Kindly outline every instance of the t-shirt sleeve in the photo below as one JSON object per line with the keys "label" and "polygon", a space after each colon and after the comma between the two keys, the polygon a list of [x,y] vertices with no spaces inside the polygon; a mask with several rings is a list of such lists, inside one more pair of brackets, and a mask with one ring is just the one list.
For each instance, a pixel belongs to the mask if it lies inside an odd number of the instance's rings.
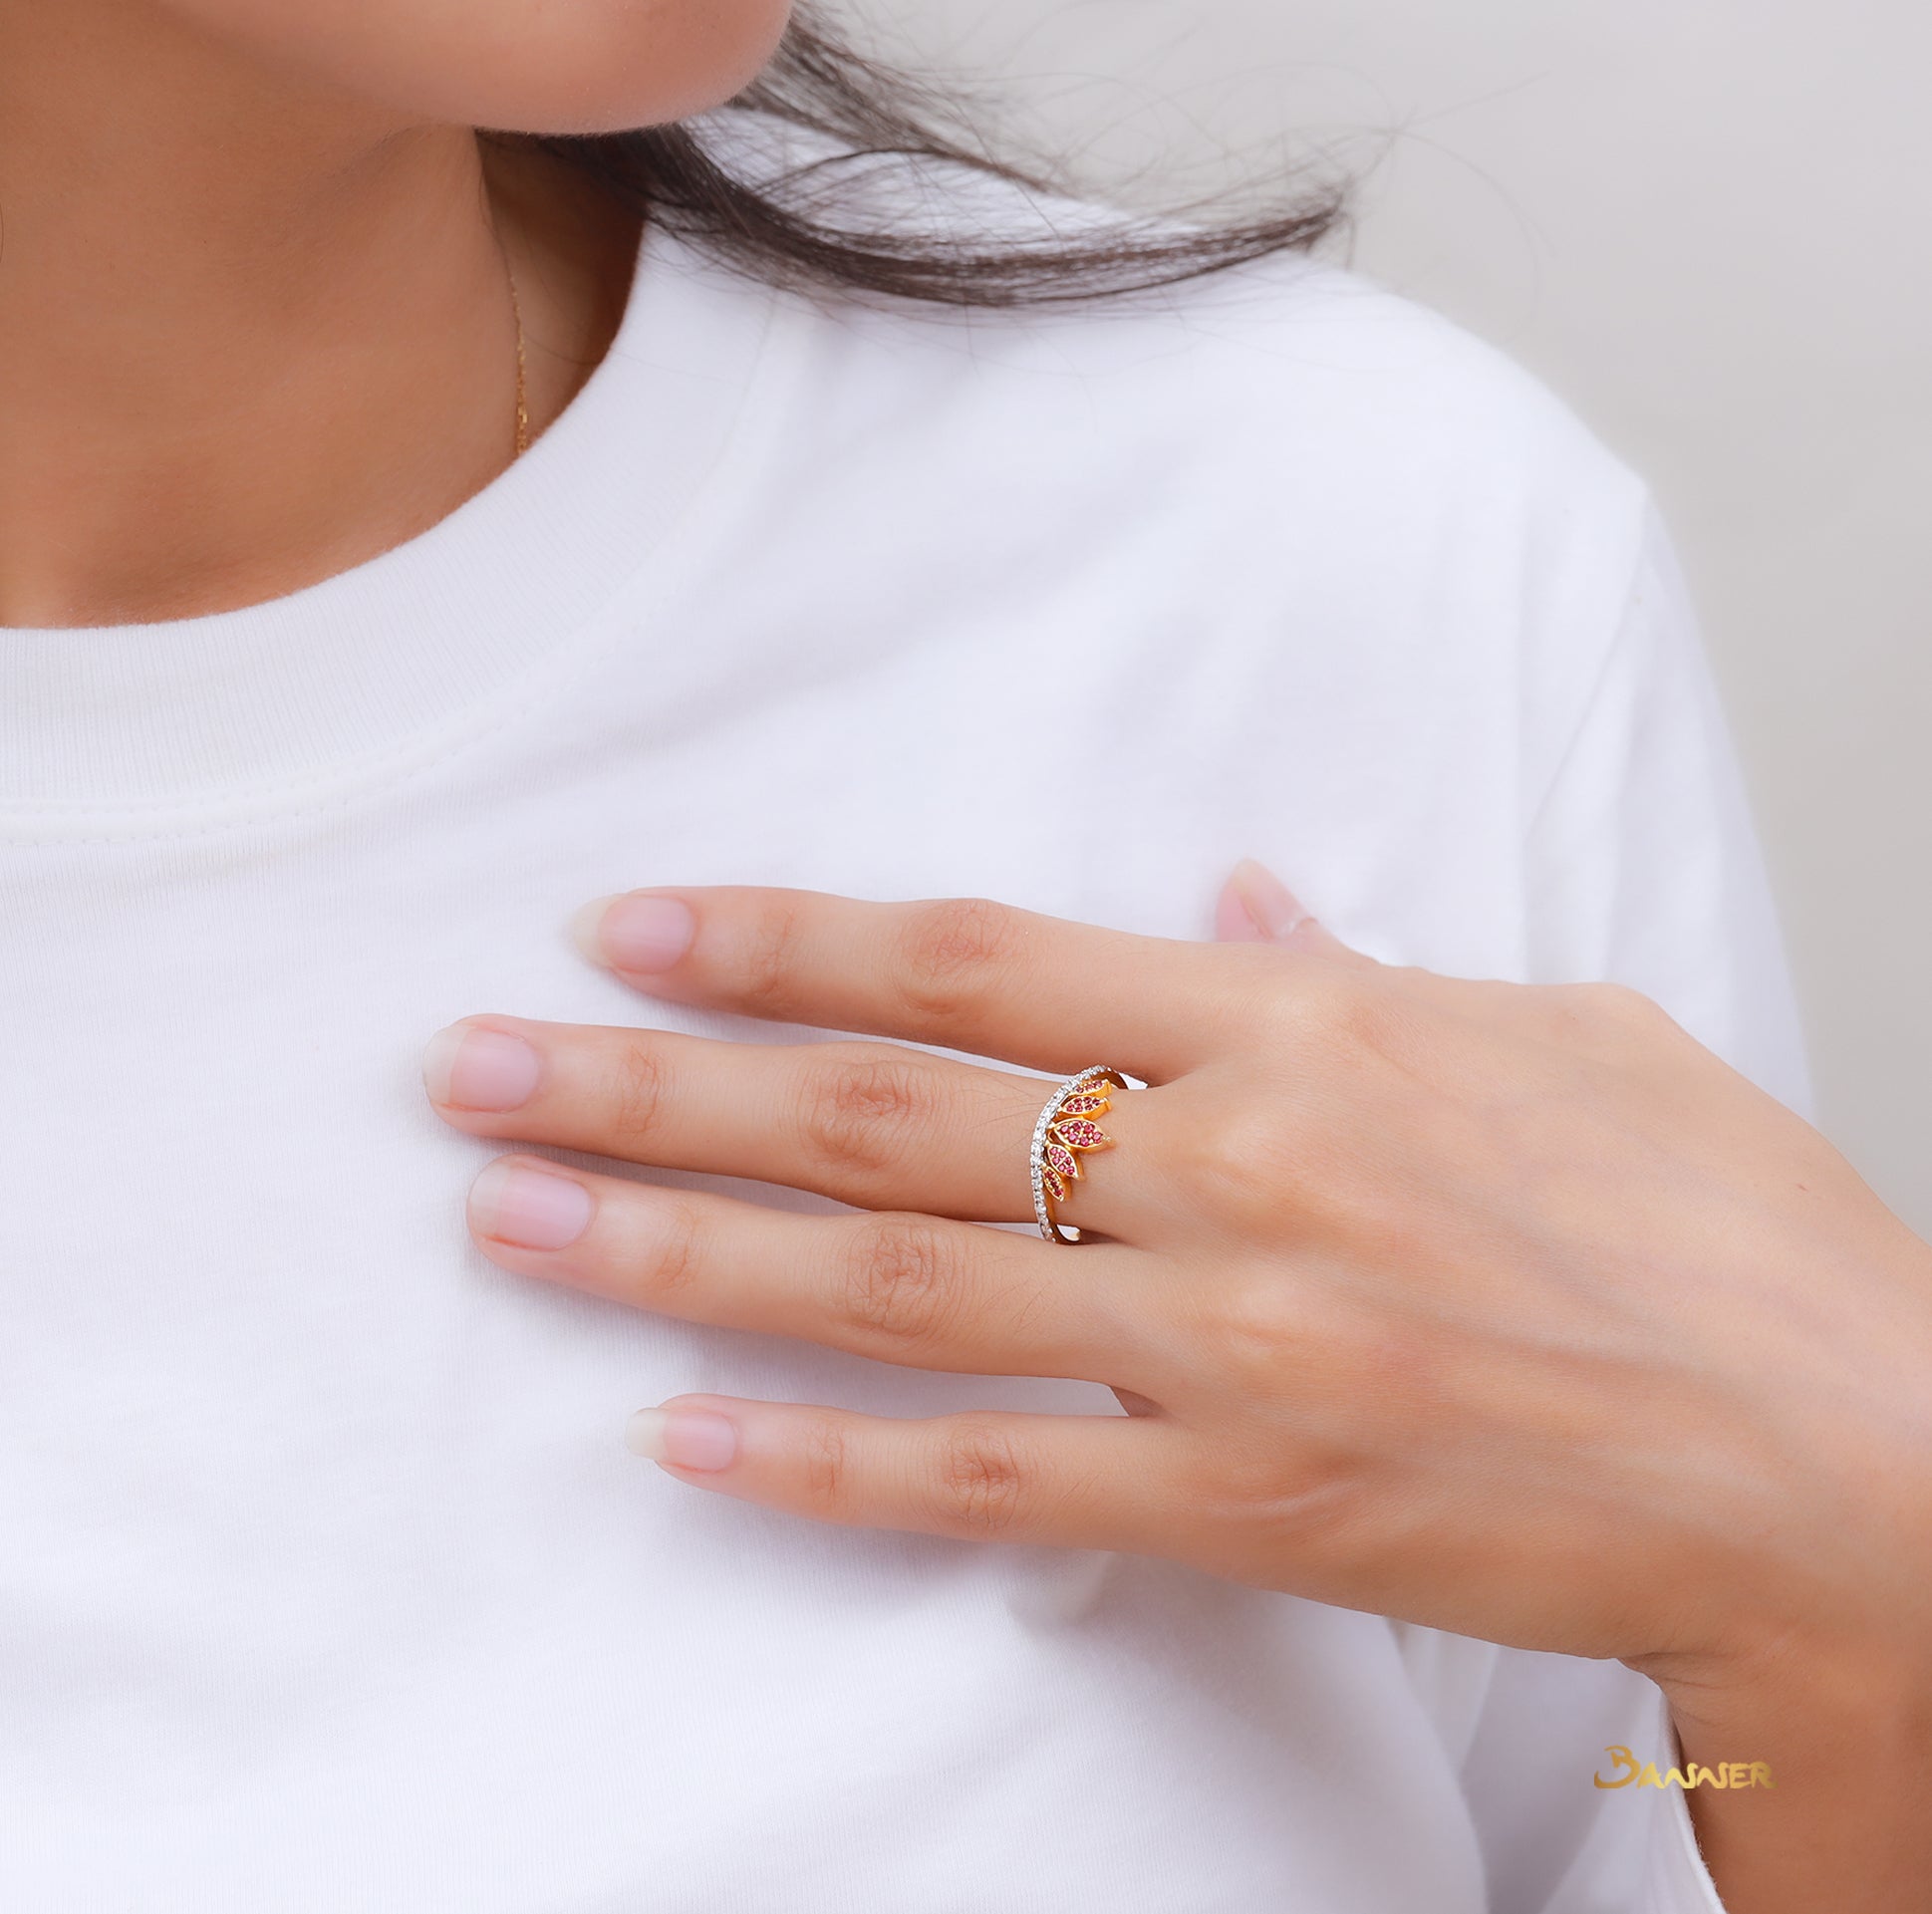
{"label": "t-shirt sleeve", "polygon": [[1808,1115],[1811,1091],[1784,947],[1735,752],[1701,644],[1695,612],[1666,530],[1654,508],[1647,508],[1628,597],[1580,715],[1531,814],[1525,847],[1526,975],[1536,981],[1616,980],[1654,997],[1694,1035],[1783,1102]]}
{"label": "t-shirt sleeve", "polygon": [[1623,1751],[1664,1778],[1681,1763],[1662,1691],[1617,1663],[1506,1650],[1498,1651],[1476,1733],[1464,1763],[1464,1782],[1484,1852],[1489,1914],[1724,1914],[1723,1904],[1698,1849],[1686,1794],[1678,1786],[1634,1784]]}
{"label": "t-shirt sleeve", "polygon": [[[1789,1106],[1807,1112],[1811,1094],[1780,931],[1737,764],[1687,589],[1655,507],[1647,508],[1627,600],[1573,727],[1530,817],[1525,850],[1526,974],[1540,981],[1604,979],[1628,983],[1658,1000],[1692,1033]],[[1593,1775],[1617,1773],[1605,1751],[1623,1747],[1667,1777],[1677,1754],[1662,1692],[1618,1663],[1498,1650],[1462,1772],[1487,1862],[1493,1914],[1722,1914],[1722,1903],[1700,1857],[1684,1793],[1678,1787],[1597,1788]]]}

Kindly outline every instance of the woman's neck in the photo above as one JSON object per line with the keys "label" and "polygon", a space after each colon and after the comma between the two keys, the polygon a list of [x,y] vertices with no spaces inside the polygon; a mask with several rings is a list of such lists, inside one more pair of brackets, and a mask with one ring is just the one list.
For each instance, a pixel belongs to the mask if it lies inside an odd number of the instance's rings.
{"label": "woman's neck", "polygon": [[404,125],[368,105],[292,85],[234,50],[101,0],[64,0],[60,7],[0,8],[0,625],[86,625],[187,617],[263,601],[352,566],[427,528],[499,472],[514,449],[515,334],[505,256],[513,262],[528,337],[532,428],[555,416],[602,354],[615,327],[634,231],[538,156],[482,156],[468,129]]}

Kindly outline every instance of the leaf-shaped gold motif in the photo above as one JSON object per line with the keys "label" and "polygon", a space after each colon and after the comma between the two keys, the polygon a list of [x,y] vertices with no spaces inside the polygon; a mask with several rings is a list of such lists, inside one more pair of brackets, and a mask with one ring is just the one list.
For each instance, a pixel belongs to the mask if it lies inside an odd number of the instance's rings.
{"label": "leaf-shaped gold motif", "polygon": [[1104,1090],[1084,1091],[1066,1099],[1059,1107],[1058,1115],[1062,1117],[1097,1115],[1105,1112],[1110,1106],[1110,1099]]}
{"label": "leaf-shaped gold motif", "polygon": [[1075,1150],[1094,1150],[1109,1146],[1113,1140],[1089,1119],[1075,1117],[1056,1121],[1049,1127],[1052,1133]]}

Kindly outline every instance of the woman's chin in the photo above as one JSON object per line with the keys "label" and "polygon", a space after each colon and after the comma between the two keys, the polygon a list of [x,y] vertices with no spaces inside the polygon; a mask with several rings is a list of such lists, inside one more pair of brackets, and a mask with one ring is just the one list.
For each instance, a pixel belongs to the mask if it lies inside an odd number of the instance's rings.
{"label": "woman's chin", "polygon": [[175,14],[274,61],[276,66],[415,119],[530,134],[583,135],[667,124],[718,106],[751,82],[775,52],[790,17],[791,0],[342,0],[326,9],[289,8],[279,0],[172,0]]}
{"label": "woman's chin", "polygon": [[[530,134],[584,135],[668,124],[716,107],[751,83],[774,55],[790,18],[792,0],[573,0],[553,10],[499,0],[488,10],[512,15],[494,46],[470,53],[462,96],[448,101],[445,118],[458,123]],[[440,78],[434,62],[424,79]]]}

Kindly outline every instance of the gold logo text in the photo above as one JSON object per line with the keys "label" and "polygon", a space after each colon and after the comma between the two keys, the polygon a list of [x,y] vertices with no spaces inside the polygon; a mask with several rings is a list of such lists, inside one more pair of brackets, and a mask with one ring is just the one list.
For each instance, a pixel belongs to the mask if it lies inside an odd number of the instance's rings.
{"label": "gold logo text", "polygon": [[1714,1768],[1688,1763],[1683,1771],[1673,1767],[1661,1775],[1654,1763],[1642,1763],[1628,1748],[1612,1747],[1605,1751],[1612,1765],[1613,1777],[1592,1776],[1595,1788],[1614,1789],[1628,1786],[1689,1789],[1701,1786],[1723,1789],[1775,1786],[1768,1763],[1723,1763]]}

